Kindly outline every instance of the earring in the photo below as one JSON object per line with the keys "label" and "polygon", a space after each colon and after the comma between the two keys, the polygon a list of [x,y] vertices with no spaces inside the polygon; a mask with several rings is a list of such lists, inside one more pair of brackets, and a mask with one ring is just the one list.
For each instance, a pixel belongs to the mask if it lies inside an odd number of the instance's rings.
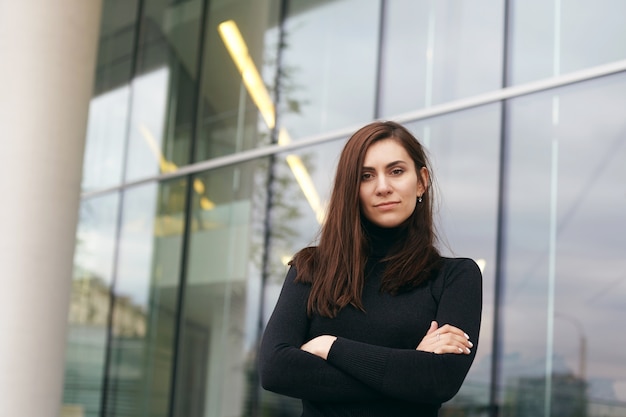
{"label": "earring", "polygon": [[417,201],[419,202],[417,203],[422,203],[422,196],[419,196]]}

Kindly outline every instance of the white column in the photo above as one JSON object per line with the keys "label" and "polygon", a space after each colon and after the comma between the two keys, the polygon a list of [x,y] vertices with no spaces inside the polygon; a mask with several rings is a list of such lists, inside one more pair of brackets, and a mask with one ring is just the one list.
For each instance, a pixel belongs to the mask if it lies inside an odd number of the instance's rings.
{"label": "white column", "polygon": [[102,0],[58,0],[52,1],[20,0],[16,1],[0,1],[0,416],[40,417],[58,415],[62,397],[67,320],[80,192],[83,153],[89,102],[92,91]]}

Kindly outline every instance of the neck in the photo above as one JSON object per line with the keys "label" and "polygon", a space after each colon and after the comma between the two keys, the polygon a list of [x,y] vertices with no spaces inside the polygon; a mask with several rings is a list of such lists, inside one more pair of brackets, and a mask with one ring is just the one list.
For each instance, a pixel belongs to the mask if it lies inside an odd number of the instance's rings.
{"label": "neck", "polygon": [[361,223],[368,242],[370,255],[374,257],[383,257],[387,254],[389,250],[399,242],[405,239],[407,234],[407,224],[405,222],[396,227],[387,228],[376,225],[367,219],[363,217]]}

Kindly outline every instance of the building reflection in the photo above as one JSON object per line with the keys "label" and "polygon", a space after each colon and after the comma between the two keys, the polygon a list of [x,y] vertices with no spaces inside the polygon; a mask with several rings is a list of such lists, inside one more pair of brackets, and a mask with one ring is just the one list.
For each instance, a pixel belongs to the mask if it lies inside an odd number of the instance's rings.
{"label": "building reflection", "polygon": [[[507,386],[505,393],[505,405],[502,416],[511,417],[535,417],[545,415],[546,405],[546,385],[548,381],[545,377],[522,377]],[[567,374],[555,374],[550,378],[551,388],[548,400],[550,404],[550,417],[587,417],[587,406],[588,402],[586,382],[574,375],[566,373]]]}

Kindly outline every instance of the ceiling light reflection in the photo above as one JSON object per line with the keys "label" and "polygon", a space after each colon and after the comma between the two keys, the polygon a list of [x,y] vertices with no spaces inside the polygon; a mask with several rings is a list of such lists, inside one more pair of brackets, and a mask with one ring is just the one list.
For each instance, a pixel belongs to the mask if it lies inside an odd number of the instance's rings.
{"label": "ceiling light reflection", "polygon": [[[250,55],[246,44],[234,20],[227,20],[218,25],[218,31],[228,51],[242,76],[243,83],[262,116],[268,128],[272,129],[275,125],[275,112],[273,103],[268,92]],[[313,182],[307,170],[299,156],[290,154],[285,158],[307,200],[314,212],[318,223],[322,223],[325,216],[325,211]],[[282,127],[279,133],[278,144],[283,145],[291,142],[288,132]]]}
{"label": "ceiling light reflection", "polygon": [[[325,210],[323,205],[311,178],[309,173],[300,157],[294,154],[290,154],[286,156],[286,160],[310,206],[313,210],[319,224],[323,223],[325,216]],[[285,128],[280,129],[278,143],[281,145],[285,145],[291,142],[291,138]]]}
{"label": "ceiling light reflection", "polygon": [[250,55],[246,44],[236,24],[233,20],[228,20],[218,25],[218,30],[223,41],[235,64],[240,72],[244,83],[252,99],[256,105],[269,128],[272,129],[275,123],[275,114],[273,102],[257,69]]}
{"label": "ceiling light reflection", "polygon": [[[177,171],[178,169],[177,165],[173,162],[166,159],[163,155],[156,140],[149,129],[144,124],[140,124],[139,129],[145,141],[157,160],[158,161],[161,173],[168,173]],[[199,178],[196,178],[193,183],[194,191],[199,195],[203,195],[206,189],[203,181]],[[202,196],[200,200],[200,205],[203,210],[212,210],[216,205],[205,196]]]}

